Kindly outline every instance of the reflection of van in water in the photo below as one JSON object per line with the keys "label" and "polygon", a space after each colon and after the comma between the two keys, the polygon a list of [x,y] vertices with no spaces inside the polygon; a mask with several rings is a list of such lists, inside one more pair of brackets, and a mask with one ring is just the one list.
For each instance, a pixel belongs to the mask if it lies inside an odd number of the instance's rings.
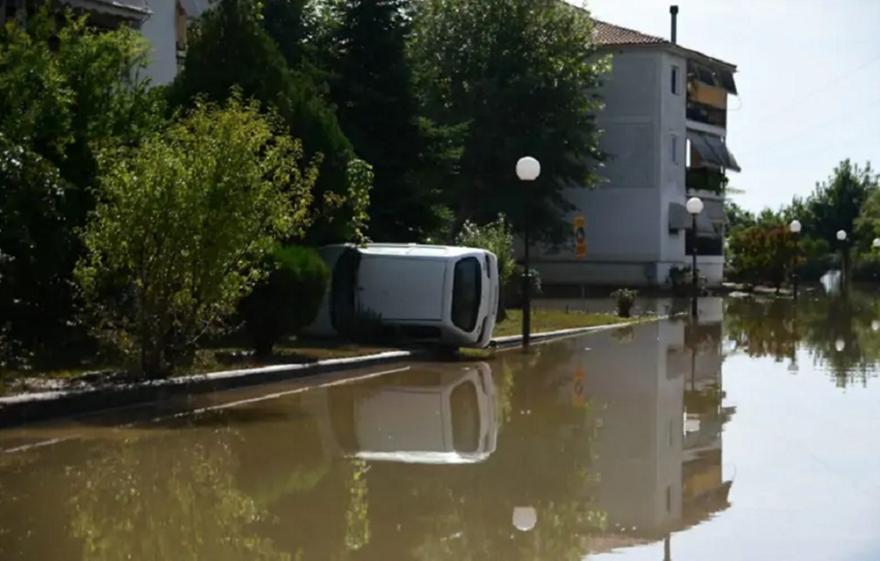
{"label": "reflection of van in water", "polygon": [[489,365],[480,363],[459,368],[428,369],[411,372],[391,385],[362,384],[338,386],[327,391],[328,414],[332,422],[323,426],[325,437],[342,455],[374,461],[441,464],[473,463],[485,460],[495,451],[497,438],[496,397],[494,383]]}
{"label": "reflection of van in water", "polygon": [[489,344],[494,327],[499,293],[497,258],[494,254],[480,249],[446,246],[383,244],[369,244],[365,246],[339,245],[323,247],[320,252],[332,272],[331,286],[325,296],[315,321],[304,332],[319,336],[332,336],[345,333],[354,323],[372,317],[386,329],[391,329],[408,338],[454,346],[471,346],[484,347]]}

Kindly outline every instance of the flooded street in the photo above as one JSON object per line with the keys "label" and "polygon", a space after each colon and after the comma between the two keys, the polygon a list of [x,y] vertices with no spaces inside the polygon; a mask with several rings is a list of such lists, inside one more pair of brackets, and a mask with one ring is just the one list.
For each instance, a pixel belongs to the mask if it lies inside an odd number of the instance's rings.
{"label": "flooded street", "polygon": [[845,298],[804,297],[801,302],[705,299],[699,321],[663,320],[536,346],[528,356],[512,350],[481,362],[395,364],[360,373],[357,382],[308,387],[309,380],[194,397],[191,402],[168,403],[0,432],[0,557],[3,561],[106,560],[438,560],[713,559],[873,560],[880,558],[880,311],[873,293],[855,293]]}

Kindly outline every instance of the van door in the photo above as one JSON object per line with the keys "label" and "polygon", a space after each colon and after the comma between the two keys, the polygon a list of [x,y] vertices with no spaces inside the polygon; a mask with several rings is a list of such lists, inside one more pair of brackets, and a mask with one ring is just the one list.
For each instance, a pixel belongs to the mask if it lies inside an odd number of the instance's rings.
{"label": "van door", "polygon": [[380,314],[383,321],[442,321],[445,296],[444,289],[446,281],[446,264],[445,260],[404,258],[389,256],[362,255],[358,277],[358,305],[360,310],[370,310]]}

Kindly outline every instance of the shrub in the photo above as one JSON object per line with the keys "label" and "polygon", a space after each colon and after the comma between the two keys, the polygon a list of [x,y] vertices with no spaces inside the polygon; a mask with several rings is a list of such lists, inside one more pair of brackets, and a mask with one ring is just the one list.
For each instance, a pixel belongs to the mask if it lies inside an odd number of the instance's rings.
{"label": "shrub", "polygon": [[297,333],[315,318],[326,290],[330,271],[316,250],[304,247],[287,246],[277,248],[271,255],[268,276],[258,284],[250,295],[243,299],[240,307],[247,331],[258,355],[270,355],[274,345],[282,336]]}
{"label": "shrub", "polygon": [[301,144],[278,131],[272,122],[259,114],[259,106],[233,96],[223,107],[199,103],[193,111],[164,131],[147,136],[139,147],[102,156],[101,199],[82,236],[88,254],[78,263],[75,275],[95,322],[95,329],[131,357],[139,357],[141,371],[148,376],[166,375],[171,369],[174,358],[191,349],[199,337],[217,326],[266,273],[260,265],[282,237],[301,236],[310,221],[310,205],[316,172],[313,165],[299,167],[302,156]]}
{"label": "shrub", "polygon": [[631,317],[631,313],[637,295],[637,291],[623,288],[625,289],[619,289],[611,293],[611,297],[615,299],[618,316],[626,318]]}

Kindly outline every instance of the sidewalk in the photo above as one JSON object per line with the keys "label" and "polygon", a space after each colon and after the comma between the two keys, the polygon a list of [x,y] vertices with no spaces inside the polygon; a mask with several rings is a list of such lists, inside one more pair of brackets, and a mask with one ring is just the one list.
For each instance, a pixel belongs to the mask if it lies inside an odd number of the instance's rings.
{"label": "sidewalk", "polygon": [[[330,359],[308,363],[282,364],[252,368],[238,369],[133,383],[113,384],[76,389],[25,393],[0,397],[0,427],[4,427],[53,418],[71,416],[101,410],[168,399],[177,396],[218,391],[240,387],[277,382],[331,372],[341,372],[354,369],[435,356],[431,349],[397,350],[355,357]],[[589,333],[624,327],[647,321],[655,321],[663,318],[655,317],[647,319],[643,318],[623,323],[559,330],[532,334],[531,343],[540,344]],[[501,351],[517,348],[521,342],[521,335],[493,338],[491,348]]]}

